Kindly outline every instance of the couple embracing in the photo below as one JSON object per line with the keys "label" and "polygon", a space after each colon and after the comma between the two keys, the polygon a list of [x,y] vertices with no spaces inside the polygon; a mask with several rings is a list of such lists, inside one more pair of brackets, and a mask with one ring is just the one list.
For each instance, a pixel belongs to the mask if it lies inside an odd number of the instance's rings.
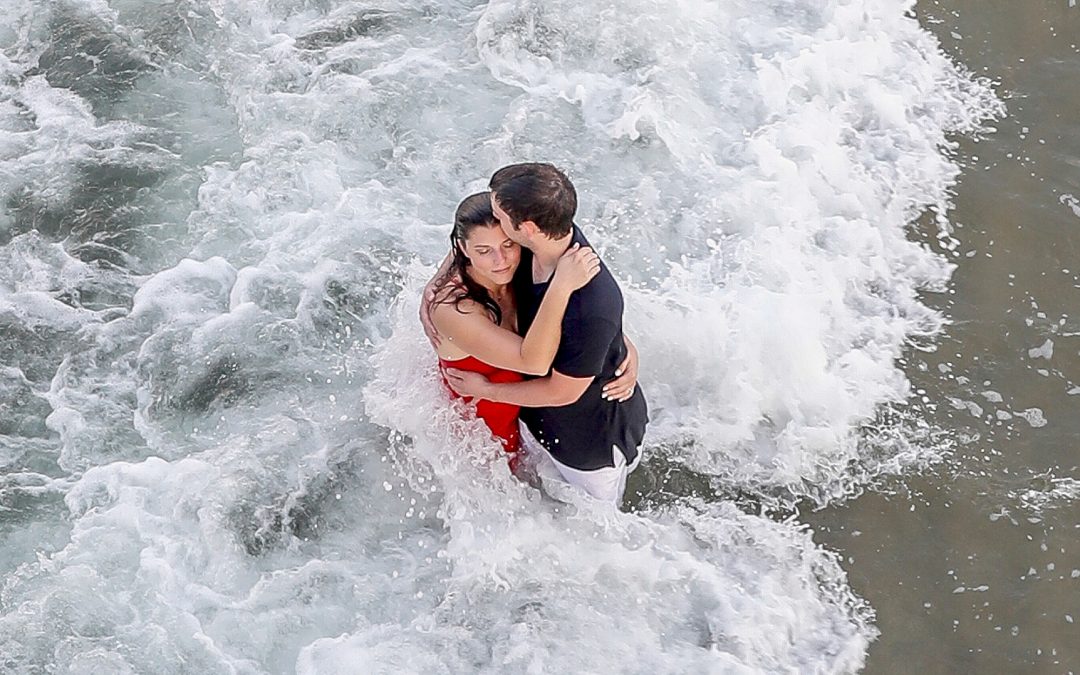
{"label": "couple embracing", "polygon": [[637,352],[622,330],[623,298],[617,283],[573,221],[577,206],[576,191],[567,177],[551,164],[529,163],[506,166],[492,175],[488,191],[464,199],[456,211],[449,258],[427,287],[420,317],[439,357],[446,382],[457,395],[477,399],[477,413],[506,448],[513,469],[520,449],[551,462],[564,480],[599,500],[617,505],[621,502],[628,475],[640,462],[640,447],[648,419],[645,397],[636,383]]}

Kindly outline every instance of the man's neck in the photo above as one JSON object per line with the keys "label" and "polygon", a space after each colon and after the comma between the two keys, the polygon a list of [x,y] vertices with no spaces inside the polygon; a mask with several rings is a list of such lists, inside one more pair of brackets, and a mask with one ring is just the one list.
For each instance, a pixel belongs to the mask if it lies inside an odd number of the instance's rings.
{"label": "man's neck", "polygon": [[560,258],[570,248],[573,238],[573,230],[566,235],[558,239],[550,239],[546,237],[538,237],[539,241],[533,242],[531,249],[533,253],[533,276],[534,282],[541,283],[549,281],[553,275]]}

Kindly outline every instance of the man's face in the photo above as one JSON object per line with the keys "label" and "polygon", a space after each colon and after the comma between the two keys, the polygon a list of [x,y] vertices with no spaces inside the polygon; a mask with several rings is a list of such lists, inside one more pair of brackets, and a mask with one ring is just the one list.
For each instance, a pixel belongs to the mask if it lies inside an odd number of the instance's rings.
{"label": "man's face", "polygon": [[528,248],[529,244],[523,231],[515,228],[509,215],[501,209],[493,193],[491,197],[491,203],[493,212],[508,239],[520,245]]}

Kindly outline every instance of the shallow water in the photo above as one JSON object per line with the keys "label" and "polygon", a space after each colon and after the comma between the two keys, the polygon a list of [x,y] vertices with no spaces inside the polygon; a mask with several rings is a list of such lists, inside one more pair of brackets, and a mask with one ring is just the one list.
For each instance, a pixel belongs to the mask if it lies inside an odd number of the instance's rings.
{"label": "shallow water", "polygon": [[[913,640],[954,636],[940,651],[922,649],[930,668],[1002,663],[992,649],[1009,643],[1045,649],[1045,665],[1066,658],[1064,634],[959,608],[1027,588],[979,579],[1002,574],[988,550],[1002,532],[1062,537],[1077,485],[1040,438],[1067,438],[1070,320],[1060,325],[1042,274],[1001,280],[1005,236],[976,210],[1018,172],[1010,82],[991,87],[1004,63],[980,61],[925,27],[949,33],[961,25],[950,11],[879,2],[634,3],[0,2],[0,654],[13,672],[854,672],[895,670]],[[509,476],[497,445],[446,399],[416,321],[416,293],[443,250],[449,212],[501,163],[549,158],[569,170],[582,195],[580,222],[622,280],[653,417],[646,461],[631,483],[628,513],[592,508],[546,484],[544,493]],[[947,510],[970,550],[913,559],[884,548],[902,530],[919,550],[938,546],[935,528],[945,520],[934,486],[971,488]],[[975,300],[988,276],[1016,310],[1000,317]],[[1038,589],[1055,595],[1075,583],[1061,558]],[[1041,147],[1074,168],[1076,153],[1048,136]],[[1073,201],[1032,199],[1068,221]],[[1014,320],[1006,350],[989,339]],[[956,585],[936,581],[948,559]],[[1064,288],[1076,274],[1044,277]]]}
{"label": "shallow water", "polygon": [[996,123],[998,131],[976,143],[962,141],[958,155],[964,165],[950,217],[960,244],[948,302],[934,302],[953,319],[933,354],[913,353],[907,373],[932,398],[942,402],[933,421],[962,439],[947,462],[930,472],[907,477],[886,493],[871,493],[849,503],[808,516],[820,541],[842,552],[853,588],[874,606],[881,635],[868,652],[867,673],[917,669],[935,672],[1076,672],[1080,667],[1080,615],[1079,484],[1080,326],[1075,308],[1080,298],[1080,215],[1074,207],[1080,173],[1080,92],[1062,82],[1080,70],[1080,12],[1066,3],[1005,3],[938,2],[919,4],[920,19],[938,35],[946,49],[974,70],[995,78],[1010,110],[1008,117]]}

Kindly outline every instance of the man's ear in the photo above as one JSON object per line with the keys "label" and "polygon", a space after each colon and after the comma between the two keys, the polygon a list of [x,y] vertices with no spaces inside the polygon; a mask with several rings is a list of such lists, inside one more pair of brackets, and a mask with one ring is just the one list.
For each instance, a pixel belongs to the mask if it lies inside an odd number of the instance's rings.
{"label": "man's ear", "polygon": [[542,233],[536,223],[530,220],[525,220],[520,223],[519,230],[525,234],[529,240],[534,240]]}

